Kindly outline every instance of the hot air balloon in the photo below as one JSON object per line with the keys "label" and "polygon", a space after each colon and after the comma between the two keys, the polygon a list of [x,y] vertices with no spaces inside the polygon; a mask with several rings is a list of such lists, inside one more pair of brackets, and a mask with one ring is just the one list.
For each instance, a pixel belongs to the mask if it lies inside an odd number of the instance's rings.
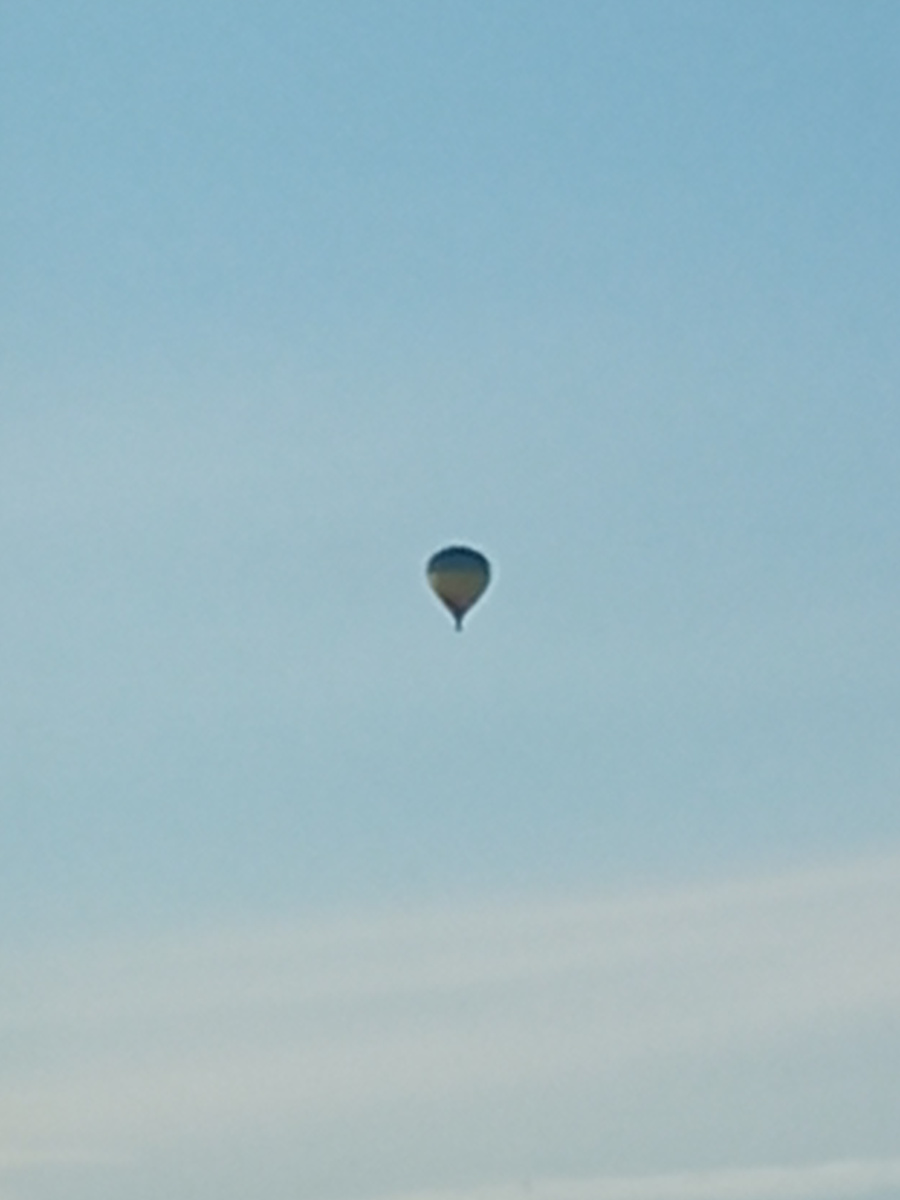
{"label": "hot air balloon", "polygon": [[464,617],[485,591],[490,581],[490,564],[483,554],[465,546],[450,546],[434,554],[428,561],[426,570],[428,581],[432,589],[453,616],[457,631],[461,631]]}

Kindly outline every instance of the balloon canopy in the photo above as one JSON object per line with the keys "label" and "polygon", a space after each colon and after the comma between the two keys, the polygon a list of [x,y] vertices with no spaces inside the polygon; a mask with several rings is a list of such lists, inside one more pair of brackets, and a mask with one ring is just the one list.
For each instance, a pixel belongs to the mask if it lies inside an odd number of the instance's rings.
{"label": "balloon canopy", "polygon": [[452,546],[439,551],[430,558],[426,569],[428,581],[432,589],[453,616],[457,631],[461,630],[465,615],[484,593],[490,581],[490,565],[486,557],[478,551],[462,546]]}

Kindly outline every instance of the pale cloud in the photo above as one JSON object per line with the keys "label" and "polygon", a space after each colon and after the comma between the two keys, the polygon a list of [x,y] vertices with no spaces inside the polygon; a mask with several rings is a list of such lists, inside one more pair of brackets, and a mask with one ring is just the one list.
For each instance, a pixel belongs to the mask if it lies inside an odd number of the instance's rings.
{"label": "pale cloud", "polygon": [[538,1180],[525,1183],[467,1190],[450,1190],[409,1193],[395,1200],[845,1200],[864,1200],[900,1190],[900,1159],[866,1161],[856,1160],[792,1167],[776,1167],[625,1177]]}
{"label": "pale cloud", "polygon": [[[28,1160],[136,1161],[180,1147],[280,1129],[301,1140],[328,1121],[364,1142],[387,1112],[422,1121],[421,1154],[442,1137],[429,1113],[460,1114],[461,1129],[500,1096],[512,1122],[519,1096],[553,1095],[556,1108],[577,1110],[587,1088],[615,1110],[621,1090],[635,1096],[647,1128],[631,1136],[635,1155],[653,1131],[655,1094],[667,1072],[723,1070],[739,1056],[789,1055],[794,1044],[821,1038],[831,1053],[886,1022],[895,1028],[900,1018],[900,856],[887,856],[778,877],[627,896],[306,920],[276,926],[187,933],[126,945],[106,944],[7,956],[3,974],[19,984],[0,1009],[2,1041],[16,1048],[0,1079],[0,1171],[25,1179]],[[894,1162],[704,1175],[682,1175],[533,1185],[529,1193],[487,1189],[457,1193],[468,1200],[501,1200],[525,1194],[537,1200],[654,1200],[863,1196],[897,1182]],[[690,1102],[700,1109],[727,1102],[729,1084],[719,1081],[706,1097],[700,1087]],[[741,1145],[742,1127],[733,1121],[730,1144]],[[553,1133],[563,1154],[566,1132]]]}

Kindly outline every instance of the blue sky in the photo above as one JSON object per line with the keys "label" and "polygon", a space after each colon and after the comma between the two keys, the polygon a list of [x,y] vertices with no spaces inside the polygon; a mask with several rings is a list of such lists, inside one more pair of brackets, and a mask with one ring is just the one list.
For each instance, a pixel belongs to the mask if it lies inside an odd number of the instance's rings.
{"label": "blue sky", "polygon": [[[0,1017],[9,1068],[0,1101],[0,1199],[121,1196],[513,1200],[524,1186],[560,1200],[898,1195],[896,1064],[900,1033],[898,682],[900,15],[892,3],[400,3],[58,3],[8,5],[0,21],[0,536],[3,540],[0,896],[4,977],[17,981]],[[435,548],[461,539],[491,555],[496,580],[460,638],[425,587],[423,565]]]}

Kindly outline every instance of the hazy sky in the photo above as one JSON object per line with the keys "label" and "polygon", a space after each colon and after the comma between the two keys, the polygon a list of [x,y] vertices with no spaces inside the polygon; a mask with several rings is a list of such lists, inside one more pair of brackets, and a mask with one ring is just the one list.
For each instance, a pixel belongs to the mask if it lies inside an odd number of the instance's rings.
{"label": "hazy sky", "polygon": [[[0,15],[0,714],[0,1200],[825,1200],[900,1195],[900,8],[890,0],[345,0],[9,1]],[[460,637],[424,584],[427,556],[457,540],[490,554],[496,581]]]}

